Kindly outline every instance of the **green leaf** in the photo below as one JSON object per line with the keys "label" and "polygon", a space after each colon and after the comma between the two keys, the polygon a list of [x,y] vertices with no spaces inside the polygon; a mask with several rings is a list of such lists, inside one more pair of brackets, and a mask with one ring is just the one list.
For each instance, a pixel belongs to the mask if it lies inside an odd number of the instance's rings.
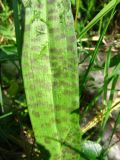
{"label": "green leaf", "polygon": [[[74,114],[73,111],[79,108],[79,88],[78,67],[77,46],[75,33],[74,26],[73,16],[72,16],[70,0],[62,1],[64,0],[44,1],[32,0],[31,4],[25,2],[31,2],[23,0],[23,4],[26,4],[25,12],[26,10],[24,40],[22,58],[22,70],[27,101],[30,116],[36,140],[38,145],[43,146],[48,152],[46,155],[44,152],[44,156],[51,155],[50,160],[74,160],[80,159],[80,141],[81,139],[79,121],[79,115]],[[48,157],[45,159],[49,159]]]}
{"label": "green leaf", "polygon": [[0,87],[0,106],[3,113],[4,111],[3,102],[2,91],[1,84]]}
{"label": "green leaf", "polygon": [[110,46],[106,56],[106,58],[104,70],[104,103],[105,107],[107,103],[107,97],[108,83],[109,69],[111,57],[111,51],[112,47]]}
{"label": "green leaf", "polygon": [[19,19],[18,6],[18,0],[13,0],[13,9],[14,13],[13,11],[14,15],[14,21],[15,27],[16,41],[17,45],[18,55],[20,59],[18,60],[21,60],[21,51],[22,53],[21,46],[21,41],[22,43],[21,38],[21,28]]}
{"label": "green leaf", "polygon": [[15,36],[13,30],[13,26],[0,26],[0,35],[1,35],[6,39],[13,41],[15,41]]}
{"label": "green leaf", "polygon": [[86,141],[85,140],[81,146],[81,151],[85,157],[86,157],[90,160],[96,160],[97,157],[99,157],[102,150],[102,148],[100,144],[89,140]]}
{"label": "green leaf", "polygon": [[117,52],[119,53],[111,58],[110,67],[113,67],[120,63],[120,52]]}
{"label": "green leaf", "polygon": [[[111,57],[110,63],[110,67],[114,67],[120,63],[120,52],[117,53],[119,54],[112,56],[114,57]],[[105,65],[105,61],[102,65],[103,69]]]}
{"label": "green leaf", "polygon": [[79,40],[80,39],[81,39],[87,31],[91,29],[96,23],[108,13],[118,4],[120,3],[120,0],[111,0],[97,15],[91,20],[93,21],[89,21],[91,22],[84,28],[80,34]]}
{"label": "green leaf", "polygon": [[12,115],[14,113],[10,112],[5,114],[4,114],[0,116],[0,120],[1,120],[7,117]]}
{"label": "green leaf", "polygon": [[2,45],[1,44],[0,49],[8,55],[18,54],[17,53],[17,49],[15,45]]}
{"label": "green leaf", "polygon": [[7,60],[13,61],[18,60],[17,51],[16,46],[12,45],[1,45],[0,48],[0,62],[9,61]]}
{"label": "green leaf", "polygon": [[75,0],[71,0],[71,4],[74,5],[75,5]]}
{"label": "green leaf", "polygon": [[12,97],[15,97],[18,92],[19,86],[16,80],[11,80],[10,82],[10,86],[8,90],[8,94]]}

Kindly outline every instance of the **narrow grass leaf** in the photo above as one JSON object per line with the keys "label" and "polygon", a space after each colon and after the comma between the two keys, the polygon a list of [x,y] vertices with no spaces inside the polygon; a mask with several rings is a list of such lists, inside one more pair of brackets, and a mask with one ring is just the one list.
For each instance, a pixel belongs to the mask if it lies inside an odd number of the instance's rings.
{"label": "narrow grass leaf", "polygon": [[105,63],[104,72],[104,103],[105,107],[107,103],[107,97],[108,85],[108,81],[109,69],[111,57],[111,51],[112,47],[110,46],[108,51],[107,54]]}
{"label": "narrow grass leaf", "polygon": [[75,22],[74,21],[76,32],[78,29],[78,17],[80,6],[80,1],[82,0],[76,0],[76,9]]}
{"label": "narrow grass leaf", "polygon": [[91,22],[84,28],[80,34],[79,40],[80,39],[81,39],[87,31],[91,29],[96,23],[108,13],[118,4],[120,3],[120,0],[111,0],[99,13],[94,17],[96,18],[93,18]]}
{"label": "narrow grass leaf", "polygon": [[9,116],[10,116],[14,113],[10,112],[5,114],[1,116],[0,115],[0,120],[1,120],[8,117]]}
{"label": "narrow grass leaf", "polygon": [[119,53],[111,58],[110,67],[113,67],[120,63],[120,52],[117,52]]}
{"label": "narrow grass leaf", "polygon": [[0,104],[2,113],[4,113],[3,101],[2,92],[1,83],[0,86]]}
{"label": "narrow grass leaf", "polygon": [[102,34],[101,34],[96,46],[91,58],[90,61],[89,65],[83,78],[80,88],[80,97],[81,95],[81,94],[86,84],[87,80],[87,78],[89,74],[93,67],[94,63],[95,60],[98,53],[99,47],[105,34],[107,30],[111,20],[114,14],[114,9],[113,12],[111,14],[109,21],[108,21],[106,26],[103,31]]}
{"label": "narrow grass leaf", "polygon": [[104,120],[102,126],[102,130],[104,131],[106,123],[107,123],[110,113],[110,112],[112,105],[114,94],[117,81],[118,81],[119,75],[117,75],[113,78],[112,83],[111,90],[108,102],[107,101],[107,106]]}
{"label": "narrow grass leaf", "polygon": [[20,62],[21,60],[21,48],[22,50],[21,41],[21,37],[20,24],[18,10],[18,0],[13,0],[12,4],[13,2],[13,6],[14,20],[15,28],[16,40],[18,53],[19,59]]}

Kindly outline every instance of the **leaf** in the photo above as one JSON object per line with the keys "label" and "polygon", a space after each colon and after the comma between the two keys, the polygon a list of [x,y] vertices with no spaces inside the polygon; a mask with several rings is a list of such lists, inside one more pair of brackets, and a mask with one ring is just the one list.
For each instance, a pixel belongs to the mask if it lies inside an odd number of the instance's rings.
{"label": "leaf", "polygon": [[71,4],[74,5],[75,5],[75,0],[71,0]]}
{"label": "leaf", "polygon": [[0,62],[9,61],[7,60],[12,61],[18,60],[17,51],[15,46],[13,45],[1,45],[0,48]]}
{"label": "leaf", "polygon": [[0,116],[0,120],[1,120],[7,117],[12,115],[14,113],[10,112],[5,114],[4,114]]}
{"label": "leaf", "polygon": [[18,92],[19,87],[17,81],[15,80],[11,80],[9,90],[8,88],[8,93],[11,97],[15,97]]}
{"label": "leaf", "polygon": [[6,39],[10,40],[15,41],[15,36],[14,35],[13,28],[10,26],[0,26],[0,35],[4,37]]}
{"label": "leaf", "polygon": [[51,155],[50,160],[71,160],[80,158],[80,141],[81,139],[79,121],[79,116],[71,112],[79,108],[79,90],[78,67],[77,46],[75,34],[73,18],[70,5],[70,0],[65,1],[61,0],[59,1],[55,0],[51,2],[50,0],[46,1],[41,1],[32,0],[31,4],[23,2],[26,6],[25,11],[26,11],[24,40],[22,58],[22,70],[27,101],[29,113],[33,128],[36,140],[38,146],[42,146],[42,149],[46,149],[47,154],[44,153],[44,157],[48,155],[47,160],[50,154]]}
{"label": "leaf", "polygon": [[3,113],[4,111],[3,102],[2,89],[1,84],[0,87],[0,106]]}
{"label": "leaf", "polygon": [[2,45],[1,44],[0,49],[8,55],[17,54],[17,50],[15,45]]}
{"label": "leaf", "polygon": [[116,5],[120,3],[120,0],[111,0],[97,15],[91,20],[93,21],[90,21],[88,25],[84,28],[80,34],[79,40],[80,39],[81,39],[87,31],[88,31],[102,18],[113,9]]}
{"label": "leaf", "polygon": [[13,9],[14,13],[13,11],[14,15],[14,19],[15,29],[16,39],[17,47],[18,55],[20,59],[18,60],[21,60],[21,54],[22,50],[20,49],[22,49],[21,44],[22,43],[21,38],[21,31],[20,26],[21,28],[20,24],[19,17],[18,13],[19,15],[18,10],[18,0],[13,0]]}
{"label": "leaf", "polygon": [[92,56],[90,60],[90,62],[84,76],[83,77],[82,82],[80,88],[80,97],[81,95],[81,94],[86,84],[87,80],[87,78],[94,65],[95,60],[97,55],[99,52],[98,53],[99,47],[105,34],[107,30],[111,20],[114,14],[114,12],[116,5],[115,5],[111,13],[109,20],[106,25],[100,36],[94,51],[93,52]]}
{"label": "leaf", "polygon": [[85,140],[81,146],[81,151],[85,157],[86,157],[90,160],[96,160],[96,158],[100,156],[102,149],[101,145],[98,143],[88,140],[86,142]]}
{"label": "leaf", "polygon": [[104,105],[106,106],[107,101],[107,97],[108,83],[109,70],[111,55],[111,48],[113,47],[110,46],[106,56],[105,64],[104,69]]}
{"label": "leaf", "polygon": [[[114,67],[120,63],[120,52],[118,52],[118,54],[112,57],[111,58],[110,63],[110,67]],[[102,65],[103,69],[105,65],[105,61]]]}
{"label": "leaf", "polygon": [[110,67],[113,67],[120,63],[120,51],[119,53],[111,58]]}

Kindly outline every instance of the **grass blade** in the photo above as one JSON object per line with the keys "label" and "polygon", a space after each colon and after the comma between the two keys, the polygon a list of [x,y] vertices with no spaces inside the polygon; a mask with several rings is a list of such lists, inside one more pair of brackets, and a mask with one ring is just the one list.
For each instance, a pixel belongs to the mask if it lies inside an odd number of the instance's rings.
{"label": "grass blade", "polygon": [[111,58],[111,50],[112,48],[111,45],[107,53],[105,65],[104,72],[104,104],[106,107],[107,101],[107,96],[108,86],[108,82],[109,68],[110,64],[111,60],[110,62]]}
{"label": "grass blade", "polygon": [[113,9],[116,5],[120,3],[120,0],[111,0],[100,12],[96,15],[88,25],[84,28],[80,34],[79,40],[80,39],[81,39],[88,30],[89,30],[102,18]]}
{"label": "grass blade", "polygon": [[1,116],[0,115],[0,120],[12,115],[14,113],[10,112],[5,114]]}
{"label": "grass blade", "polygon": [[0,104],[2,113],[4,113],[3,100],[2,96],[2,92],[1,85],[0,86]]}
{"label": "grass blade", "polygon": [[0,66],[0,105],[2,113],[4,113],[3,101],[2,92],[2,82],[1,77],[2,79],[1,74],[1,63]]}
{"label": "grass blade", "polygon": [[106,124],[109,117],[111,108],[112,106],[113,98],[114,94],[117,81],[119,77],[117,74],[113,79],[112,84],[110,95],[109,99],[107,103],[106,113],[105,116],[104,120],[102,124],[102,130],[104,130]]}
{"label": "grass blade", "polygon": [[113,11],[108,22],[107,23],[107,24],[102,33],[103,34],[101,34],[96,46],[91,58],[89,65],[85,74],[82,81],[80,88],[80,97],[81,95],[81,94],[86,84],[88,75],[89,75],[90,71],[91,71],[94,64],[95,59],[98,53],[98,50],[100,45],[107,30],[111,20],[114,14]]}
{"label": "grass blade", "polygon": [[13,0],[13,6],[14,20],[15,27],[16,41],[18,53],[19,59],[20,62],[21,60],[21,48],[22,50],[21,41],[21,35],[20,24],[18,10],[18,0]]}

